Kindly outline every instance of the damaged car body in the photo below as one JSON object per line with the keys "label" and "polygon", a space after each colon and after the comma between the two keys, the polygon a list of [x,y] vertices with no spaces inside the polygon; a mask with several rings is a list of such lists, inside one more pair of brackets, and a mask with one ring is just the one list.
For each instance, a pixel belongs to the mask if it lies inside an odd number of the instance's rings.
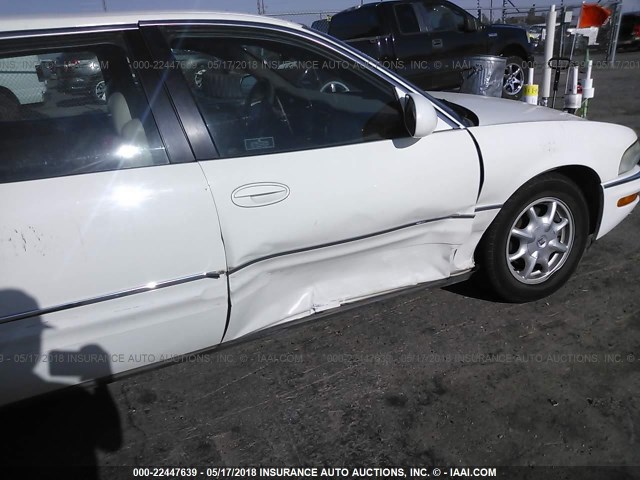
{"label": "damaged car body", "polygon": [[[59,103],[57,108],[43,108],[40,116],[0,117],[3,159],[0,176],[0,357],[13,360],[0,363],[1,405],[53,390],[126,372],[219,345],[343,306],[420,286],[440,285],[467,279],[476,269],[505,301],[534,301],[559,289],[574,271],[589,241],[600,238],[623,220],[637,204],[640,187],[640,151],[635,132],[623,126],[583,121],[574,116],[511,101],[440,92],[428,94],[334,38],[288,22],[244,15],[192,13],[74,16],[51,19],[3,19],[0,23],[0,56],[82,53],[94,55],[105,83],[105,101],[87,105]],[[82,352],[103,352],[97,365],[83,360]],[[46,140],[52,146],[44,153],[33,150]],[[82,124],[85,138],[70,135]]]}

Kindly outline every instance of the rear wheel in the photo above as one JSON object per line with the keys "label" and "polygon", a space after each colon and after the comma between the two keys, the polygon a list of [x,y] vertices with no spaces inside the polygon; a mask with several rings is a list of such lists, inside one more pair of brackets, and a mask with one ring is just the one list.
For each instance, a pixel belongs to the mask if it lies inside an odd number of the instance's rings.
{"label": "rear wheel", "polygon": [[510,302],[525,302],[540,299],[558,290],[569,278],[575,270],[586,246],[589,229],[589,214],[586,200],[577,185],[563,175],[546,174],[525,185],[510,198],[485,234],[478,251],[478,261],[488,283],[499,297]]}
{"label": "rear wheel", "polygon": [[503,83],[503,98],[518,99],[522,98],[525,82],[525,69],[526,61],[520,57],[516,56],[508,56],[506,62],[505,73]]}

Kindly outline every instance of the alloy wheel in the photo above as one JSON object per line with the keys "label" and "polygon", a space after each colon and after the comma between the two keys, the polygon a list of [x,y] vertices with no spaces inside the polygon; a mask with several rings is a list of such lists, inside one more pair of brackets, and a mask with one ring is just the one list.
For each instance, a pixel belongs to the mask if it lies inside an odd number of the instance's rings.
{"label": "alloy wheel", "polygon": [[521,65],[517,63],[508,63],[505,68],[505,73],[503,85],[503,89],[506,94],[510,96],[518,95],[524,86],[525,78],[525,72]]}
{"label": "alloy wheel", "polygon": [[533,202],[523,209],[510,229],[505,253],[510,272],[519,281],[525,284],[539,284],[544,282],[562,267],[569,256],[574,243],[575,233],[575,224],[573,214],[567,205],[558,198],[546,197]]}

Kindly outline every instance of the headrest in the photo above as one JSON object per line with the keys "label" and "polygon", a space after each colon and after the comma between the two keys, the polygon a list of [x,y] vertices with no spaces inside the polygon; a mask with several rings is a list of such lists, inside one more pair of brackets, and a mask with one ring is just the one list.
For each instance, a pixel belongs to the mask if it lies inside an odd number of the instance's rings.
{"label": "headrest", "polygon": [[113,92],[108,99],[108,109],[111,114],[114,127],[118,135],[121,135],[124,125],[131,121],[132,117],[126,100],[123,94],[119,92]]}

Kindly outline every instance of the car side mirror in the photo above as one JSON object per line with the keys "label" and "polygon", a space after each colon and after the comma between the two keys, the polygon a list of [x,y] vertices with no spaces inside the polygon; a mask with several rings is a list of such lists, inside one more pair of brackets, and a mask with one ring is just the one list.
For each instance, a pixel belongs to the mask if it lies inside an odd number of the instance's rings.
{"label": "car side mirror", "polygon": [[479,23],[476,18],[475,18],[471,16],[465,16],[464,25],[466,31],[469,32],[475,32],[479,30]]}
{"label": "car side mirror", "polygon": [[438,115],[432,103],[425,97],[416,93],[407,93],[404,109],[404,119],[406,128],[411,137],[416,138],[426,137],[435,131],[438,121]]}

